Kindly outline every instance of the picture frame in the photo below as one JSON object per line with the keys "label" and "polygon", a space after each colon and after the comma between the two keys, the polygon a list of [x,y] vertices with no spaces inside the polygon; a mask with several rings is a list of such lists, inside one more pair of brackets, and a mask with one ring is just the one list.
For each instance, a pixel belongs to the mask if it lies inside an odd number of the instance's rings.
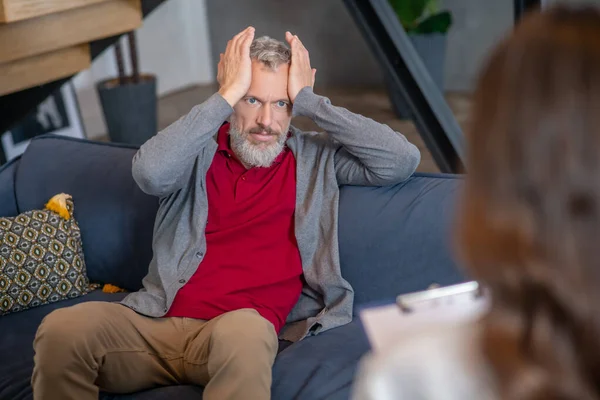
{"label": "picture frame", "polygon": [[0,142],[6,162],[20,156],[26,149],[32,138],[48,133],[86,139],[86,135],[73,83],[68,81],[44,100],[21,121],[0,136]]}

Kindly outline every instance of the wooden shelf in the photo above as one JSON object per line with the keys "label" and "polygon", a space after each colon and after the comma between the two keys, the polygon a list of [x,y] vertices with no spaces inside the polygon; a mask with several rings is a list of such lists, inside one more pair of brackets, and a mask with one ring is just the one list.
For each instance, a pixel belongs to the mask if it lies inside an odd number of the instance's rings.
{"label": "wooden shelf", "polygon": [[[49,14],[34,18],[4,24],[0,24],[0,63],[3,63],[29,57],[88,42],[98,39],[112,36],[137,29],[142,24],[142,16],[140,0],[105,0],[94,2],[88,0],[88,5],[61,12]],[[63,3],[59,1],[51,1],[51,3]]]}
{"label": "wooden shelf", "polygon": [[106,0],[0,0],[0,22],[4,23],[9,22],[13,22],[41,16],[72,9],[79,7],[86,6]]}
{"label": "wooden shelf", "polygon": [[0,95],[11,93],[50,82],[65,77],[70,76],[89,67],[91,63],[89,44],[82,44],[69,47],[52,52],[26,58],[6,63],[0,64]]}

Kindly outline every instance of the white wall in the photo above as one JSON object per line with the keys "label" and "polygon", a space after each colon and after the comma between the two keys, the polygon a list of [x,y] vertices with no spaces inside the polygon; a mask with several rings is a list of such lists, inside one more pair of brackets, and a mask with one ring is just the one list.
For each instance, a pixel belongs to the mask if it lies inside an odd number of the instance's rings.
{"label": "white wall", "polygon": [[[157,92],[159,96],[193,85],[214,82],[213,65],[210,54],[210,44],[205,0],[167,0],[144,19],[142,27],[137,30],[139,64],[142,72],[156,74],[158,82]],[[106,134],[106,128],[95,87],[96,83],[104,79],[117,76],[113,46],[93,61],[91,68],[78,74],[74,80],[87,137],[93,139]],[[126,39],[122,38],[127,74],[130,70],[128,61]]]}

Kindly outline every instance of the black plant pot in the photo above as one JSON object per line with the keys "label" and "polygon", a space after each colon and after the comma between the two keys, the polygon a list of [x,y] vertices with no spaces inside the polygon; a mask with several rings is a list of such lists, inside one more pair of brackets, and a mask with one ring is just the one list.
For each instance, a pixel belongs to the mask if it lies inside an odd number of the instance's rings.
{"label": "black plant pot", "polygon": [[102,81],[97,84],[97,89],[100,99],[110,139],[113,142],[141,145],[157,133],[157,110],[156,77],[152,75],[141,75],[138,82],[134,83],[131,77],[127,77],[124,83],[120,84],[117,78],[110,79]]}

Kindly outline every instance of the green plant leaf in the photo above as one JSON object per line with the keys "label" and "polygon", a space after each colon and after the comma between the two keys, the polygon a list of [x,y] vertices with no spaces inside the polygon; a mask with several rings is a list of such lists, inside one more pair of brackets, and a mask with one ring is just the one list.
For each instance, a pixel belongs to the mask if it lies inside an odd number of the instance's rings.
{"label": "green plant leaf", "polygon": [[388,0],[394,10],[404,28],[408,31],[415,28],[418,24],[418,20],[424,12],[427,5],[430,0]]}
{"label": "green plant leaf", "polygon": [[443,33],[447,33],[452,23],[452,15],[448,12],[442,12],[437,14],[430,16],[419,23],[411,32],[412,33],[422,34]]}
{"label": "green plant leaf", "polygon": [[425,8],[425,12],[427,15],[431,15],[436,14],[440,11],[440,8],[438,0],[429,0]]}

